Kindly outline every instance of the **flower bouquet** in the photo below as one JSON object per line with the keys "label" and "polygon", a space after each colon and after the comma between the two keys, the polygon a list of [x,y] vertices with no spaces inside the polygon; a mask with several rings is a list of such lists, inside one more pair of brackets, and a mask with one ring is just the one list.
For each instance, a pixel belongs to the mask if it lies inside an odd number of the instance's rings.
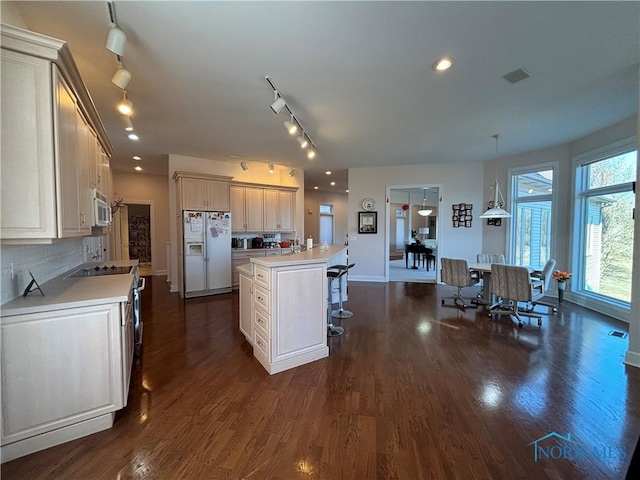
{"label": "flower bouquet", "polygon": [[564,271],[556,270],[552,272],[552,277],[557,281],[558,287],[558,295],[559,303],[562,303],[563,299],[563,294],[566,287],[566,282],[572,277],[572,273]]}

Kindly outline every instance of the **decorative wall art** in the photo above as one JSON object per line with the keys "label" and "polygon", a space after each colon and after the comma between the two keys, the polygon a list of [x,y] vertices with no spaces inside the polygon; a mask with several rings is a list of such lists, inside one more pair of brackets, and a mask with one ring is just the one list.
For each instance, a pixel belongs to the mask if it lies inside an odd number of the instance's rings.
{"label": "decorative wall art", "polygon": [[472,218],[473,220],[472,212],[473,204],[460,203],[460,204],[452,204],[453,213],[452,220],[454,228],[463,227],[470,228],[472,225]]}
{"label": "decorative wall art", "polygon": [[501,226],[501,218],[491,218],[487,219],[487,225],[492,226]]}
{"label": "decorative wall art", "polygon": [[358,212],[358,217],[359,233],[366,234],[373,234],[377,233],[377,212],[367,211],[369,212]]}

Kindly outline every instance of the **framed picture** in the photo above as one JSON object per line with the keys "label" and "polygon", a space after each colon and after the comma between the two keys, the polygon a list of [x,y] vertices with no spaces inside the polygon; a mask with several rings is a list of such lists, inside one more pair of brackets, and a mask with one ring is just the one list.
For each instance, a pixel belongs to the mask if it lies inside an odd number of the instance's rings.
{"label": "framed picture", "polygon": [[487,225],[494,226],[501,226],[501,218],[491,218],[487,219]]}
{"label": "framed picture", "polygon": [[362,211],[358,213],[358,217],[359,233],[366,234],[372,233],[373,234],[377,233],[377,212],[368,212]]}

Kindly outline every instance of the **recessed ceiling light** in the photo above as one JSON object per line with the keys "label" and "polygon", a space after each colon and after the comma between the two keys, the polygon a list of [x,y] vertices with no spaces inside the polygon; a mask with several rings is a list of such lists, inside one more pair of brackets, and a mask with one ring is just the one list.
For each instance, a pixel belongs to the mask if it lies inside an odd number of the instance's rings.
{"label": "recessed ceiling light", "polygon": [[135,141],[139,140],[139,137],[134,133],[130,133],[128,136],[128,138]]}
{"label": "recessed ceiling light", "polygon": [[320,187],[317,186],[312,187],[315,189],[313,190],[316,190]]}
{"label": "recessed ceiling light", "polygon": [[137,166],[133,168],[137,171],[142,171],[142,167],[138,166]]}
{"label": "recessed ceiling light", "polygon": [[432,67],[435,71],[440,72],[442,72],[448,70],[453,64],[453,59],[449,57],[442,57],[435,62]]}
{"label": "recessed ceiling light", "polygon": [[141,160],[141,157],[136,155],[132,157],[134,160]]}
{"label": "recessed ceiling light", "polygon": [[329,171],[325,171],[326,176],[327,175],[331,175],[332,173],[332,171],[328,170]]}
{"label": "recessed ceiling light", "polygon": [[331,187],[332,186],[335,186],[336,182],[334,181],[330,182]]}

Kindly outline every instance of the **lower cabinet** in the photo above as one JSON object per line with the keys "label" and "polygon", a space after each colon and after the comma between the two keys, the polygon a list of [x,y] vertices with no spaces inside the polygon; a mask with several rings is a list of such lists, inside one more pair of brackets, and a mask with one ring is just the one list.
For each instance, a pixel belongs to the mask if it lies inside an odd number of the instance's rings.
{"label": "lower cabinet", "polygon": [[253,280],[253,276],[242,271],[239,276],[239,294],[240,298],[239,303],[239,328],[249,343],[254,344],[253,335],[254,328],[253,325],[254,299]]}
{"label": "lower cabinet", "polygon": [[245,264],[250,262],[250,258],[261,257],[265,257],[265,250],[233,250],[232,253],[232,266],[231,264],[232,272],[232,288],[238,288],[240,279],[240,275],[237,269],[238,266]]}
{"label": "lower cabinet", "polygon": [[129,352],[127,327],[131,328],[131,347],[133,346],[132,325],[123,320],[126,310],[125,302],[6,317],[2,317],[1,336],[2,387],[2,414],[1,457],[4,462],[111,427],[115,411],[125,406],[133,351]]}

